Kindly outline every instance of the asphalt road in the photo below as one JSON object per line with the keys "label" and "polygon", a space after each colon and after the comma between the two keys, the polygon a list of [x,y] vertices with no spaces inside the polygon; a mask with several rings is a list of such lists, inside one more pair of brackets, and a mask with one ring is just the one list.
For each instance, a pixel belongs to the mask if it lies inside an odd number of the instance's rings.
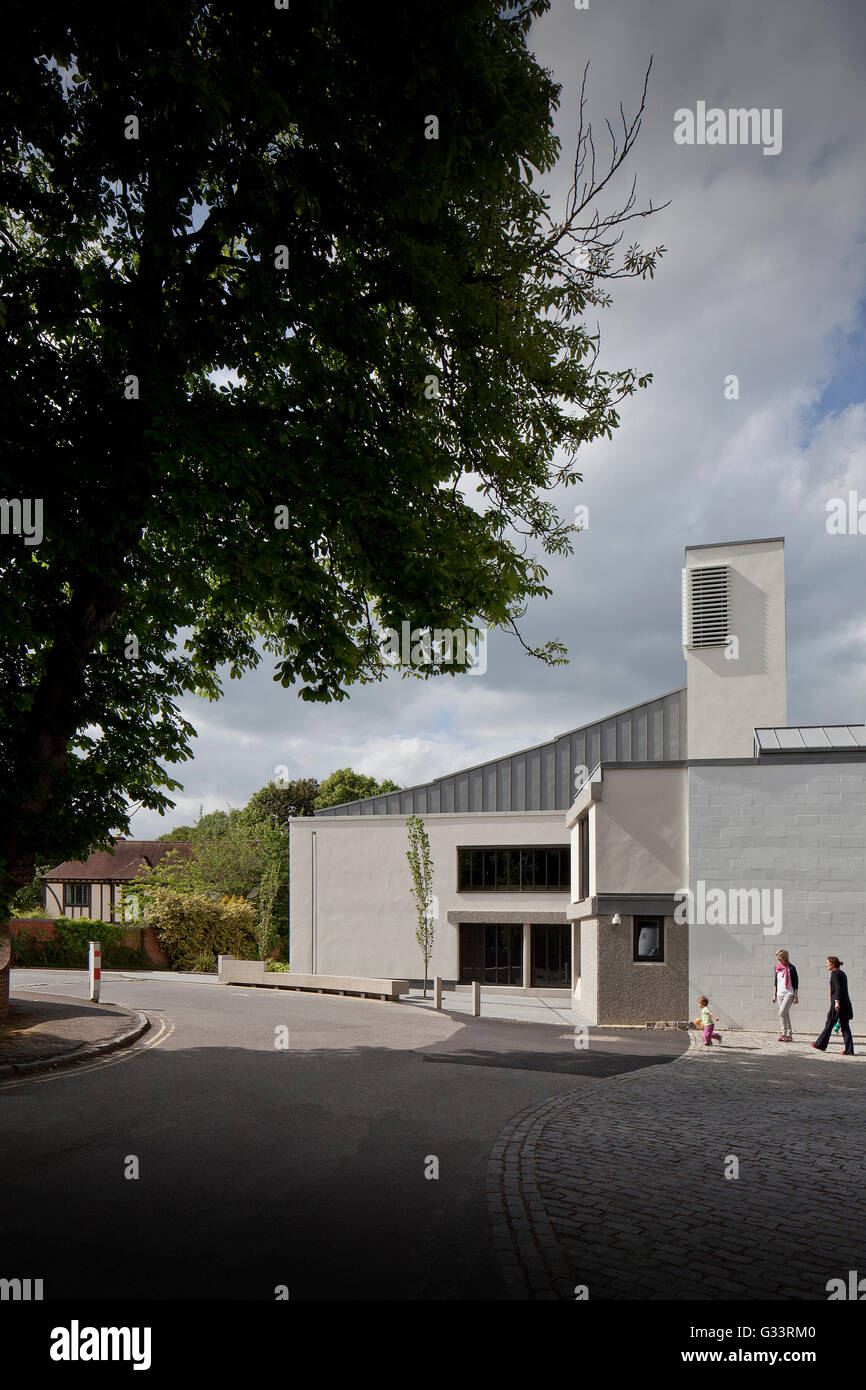
{"label": "asphalt road", "polygon": [[[551,1095],[603,1085],[606,1076],[672,1060],[688,1045],[684,1035],[605,1029],[578,1050],[566,1027],[467,1018],[378,1001],[289,994],[170,979],[139,980],[107,975],[102,999],[146,1010],[154,1027],[134,1048],[60,1073],[0,1083],[0,1240],[3,1277],[43,1278],[45,1299],[272,1299],[281,1284],[294,1299],[501,1299],[507,1296],[487,1221],[485,1183],[489,1151],[511,1116]],[[85,976],[79,972],[15,971],[13,990],[36,985],[56,993],[85,998]],[[432,1156],[438,1160],[438,1179],[425,1178]],[[134,1156],[140,1176],[127,1177]]]}

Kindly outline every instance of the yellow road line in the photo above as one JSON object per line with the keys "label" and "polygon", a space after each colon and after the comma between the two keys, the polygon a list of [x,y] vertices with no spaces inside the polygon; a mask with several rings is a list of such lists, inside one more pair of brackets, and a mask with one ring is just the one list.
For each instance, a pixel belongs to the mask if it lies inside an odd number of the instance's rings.
{"label": "yellow road line", "polygon": [[[42,1084],[87,1073],[133,1059],[146,1051],[165,1043],[175,1030],[175,1024],[169,1019],[159,1018],[159,1027],[155,1033],[149,1032],[143,1036],[147,1041],[138,1040],[128,1047],[95,1059],[91,1062],[83,1062],[60,1068],[54,1071],[17,1078],[4,1082],[0,1082],[0,1091],[28,1084]],[[139,1011],[145,1013],[146,1017],[152,1017],[145,1011]]]}

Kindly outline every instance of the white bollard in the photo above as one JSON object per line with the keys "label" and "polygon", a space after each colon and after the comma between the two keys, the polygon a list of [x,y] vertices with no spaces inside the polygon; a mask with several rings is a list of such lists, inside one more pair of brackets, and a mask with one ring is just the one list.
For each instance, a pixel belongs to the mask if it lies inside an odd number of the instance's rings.
{"label": "white bollard", "polygon": [[441,1010],[442,1006],[442,978],[437,976],[438,977],[434,977],[434,1009]]}
{"label": "white bollard", "polygon": [[480,1016],[481,1008],[481,998],[480,991],[481,987],[479,982],[472,982],[472,1013],[474,1017]]}
{"label": "white bollard", "polygon": [[99,942],[91,941],[89,945],[89,996],[91,1001],[98,1002],[100,998],[101,972],[101,947]]}

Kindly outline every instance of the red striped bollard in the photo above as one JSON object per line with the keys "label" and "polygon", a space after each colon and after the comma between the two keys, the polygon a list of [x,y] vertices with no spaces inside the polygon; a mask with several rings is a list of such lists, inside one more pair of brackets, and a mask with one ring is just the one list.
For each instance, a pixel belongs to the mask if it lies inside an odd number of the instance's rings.
{"label": "red striped bollard", "polygon": [[89,973],[90,997],[92,1001],[98,1002],[100,997],[101,973],[101,947],[99,942],[91,941],[89,945]]}

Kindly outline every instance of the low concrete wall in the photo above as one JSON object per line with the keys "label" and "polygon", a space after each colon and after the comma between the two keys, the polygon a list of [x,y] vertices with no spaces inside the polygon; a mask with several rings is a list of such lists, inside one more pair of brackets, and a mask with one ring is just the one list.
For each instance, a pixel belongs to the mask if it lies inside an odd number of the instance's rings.
{"label": "low concrete wall", "polygon": [[218,960],[218,978],[221,983],[263,984],[265,980],[265,966],[262,960],[237,960],[231,956],[219,955]]}
{"label": "low concrete wall", "polygon": [[219,956],[218,977],[221,984],[248,984],[275,988],[338,994],[368,995],[395,1000],[401,995],[409,993],[410,985],[409,979],[339,976],[277,971],[266,972],[263,961],[240,961],[228,956]]}

